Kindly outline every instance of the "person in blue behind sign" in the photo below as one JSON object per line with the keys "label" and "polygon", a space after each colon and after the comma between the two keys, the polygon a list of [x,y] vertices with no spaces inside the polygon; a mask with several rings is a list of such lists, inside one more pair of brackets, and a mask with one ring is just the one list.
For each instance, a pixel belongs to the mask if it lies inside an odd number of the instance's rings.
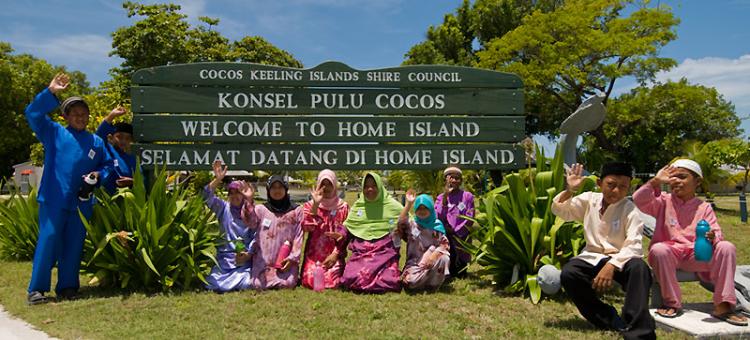
{"label": "person in blue behind sign", "polygon": [[132,186],[134,169],[136,168],[136,160],[135,156],[131,154],[131,146],[133,142],[133,128],[131,124],[121,122],[113,124],[114,119],[125,114],[126,110],[122,107],[116,107],[103,119],[95,134],[107,142],[105,146],[109,155],[114,161],[114,165],[113,170],[107,178],[102,178],[102,185],[110,195],[116,191],[116,188]]}
{"label": "person in blue behind sign", "polygon": [[[51,269],[57,262],[58,270],[58,282],[55,290],[58,298],[72,299],[76,296],[79,286],[79,272],[82,248],[86,233],[79,211],[87,218],[91,218],[93,201],[89,191],[84,195],[84,177],[94,180],[108,176],[114,164],[105,149],[105,141],[85,130],[89,120],[89,107],[81,97],[68,97],[61,105],[56,95],[69,86],[69,77],[61,72],[53,78],[48,87],[38,94],[25,110],[25,116],[33,132],[45,148],[44,171],[38,196],[39,208],[39,235],[34,256],[31,280],[29,284],[27,302],[31,304],[45,303],[49,300],[43,295],[50,290]],[[55,122],[47,115],[60,105],[67,127]]]}

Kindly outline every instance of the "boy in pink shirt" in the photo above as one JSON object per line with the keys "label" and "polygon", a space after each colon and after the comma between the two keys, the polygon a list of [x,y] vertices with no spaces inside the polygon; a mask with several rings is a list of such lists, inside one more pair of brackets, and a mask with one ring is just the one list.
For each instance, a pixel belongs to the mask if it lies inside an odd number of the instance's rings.
{"label": "boy in pink shirt", "polygon": [[[747,325],[747,317],[735,312],[736,298],[734,290],[734,277],[736,266],[736,250],[733,244],[724,240],[715,214],[710,204],[696,198],[695,193],[702,180],[702,171],[698,163],[688,159],[680,159],[658,171],[656,176],[636,191],[633,196],[636,206],[643,212],[656,218],[656,224],[649,252],[649,261],[659,282],[664,305],[656,311],[661,317],[674,318],[682,313],[681,293],[676,276],[677,269],[698,273],[701,280],[713,283],[715,288],[713,297],[714,309],[712,316],[732,324],[742,326]],[[706,236],[713,246],[713,253],[710,261],[705,262],[696,261],[693,248],[696,237],[696,224],[704,219],[712,226]],[[665,193],[660,190],[661,184],[669,184],[672,193]]]}

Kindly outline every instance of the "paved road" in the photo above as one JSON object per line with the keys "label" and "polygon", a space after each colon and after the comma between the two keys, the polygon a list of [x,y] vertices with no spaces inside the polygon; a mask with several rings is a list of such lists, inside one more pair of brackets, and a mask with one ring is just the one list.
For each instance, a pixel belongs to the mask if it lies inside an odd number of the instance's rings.
{"label": "paved road", "polygon": [[32,326],[24,321],[14,317],[7,313],[1,305],[0,307],[0,339],[7,340],[42,340],[53,339],[43,332],[36,329]]}

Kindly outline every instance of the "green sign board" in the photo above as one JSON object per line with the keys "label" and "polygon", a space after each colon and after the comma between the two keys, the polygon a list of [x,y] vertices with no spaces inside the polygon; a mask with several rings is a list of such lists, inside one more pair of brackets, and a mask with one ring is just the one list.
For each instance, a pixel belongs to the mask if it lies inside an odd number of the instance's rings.
{"label": "green sign board", "polygon": [[321,87],[340,88],[344,87],[371,88],[495,88],[518,89],[524,87],[521,79],[513,74],[456,66],[430,65],[418,65],[369,70],[357,70],[339,62],[326,62],[310,69],[299,69],[247,63],[209,63],[180,64],[142,69],[133,74],[132,83],[143,85],[168,86],[193,86],[266,87]]}
{"label": "green sign board", "polygon": [[258,114],[262,113],[277,114],[458,114],[485,115],[523,115],[523,94],[521,90],[501,89],[463,89],[459,88],[443,89],[369,89],[277,88],[257,87],[247,88],[205,87],[169,87],[139,86],[131,91],[132,100],[139,104],[132,107],[133,112],[163,112],[231,114],[236,113]]}
{"label": "green sign board", "polygon": [[191,170],[200,169],[209,169],[214,160],[219,160],[234,169],[302,170],[307,169],[410,169],[443,168],[454,165],[469,169],[514,169],[519,167],[523,158],[523,150],[510,144],[413,144],[377,145],[355,144],[346,145],[334,144],[283,144],[279,145],[227,144],[136,144],[135,148],[140,156],[143,166],[166,166],[171,169]]}
{"label": "green sign board", "polygon": [[390,117],[384,116],[370,117],[292,116],[183,115],[158,115],[136,114],[132,120],[139,142],[170,141],[216,142],[242,143],[247,142],[304,142],[315,141],[332,142],[458,142],[463,143],[469,140],[476,142],[513,142],[524,136],[524,121],[523,117],[416,117]]}
{"label": "green sign board", "polygon": [[520,167],[522,151],[515,143],[524,138],[524,103],[522,82],[516,75],[473,68],[429,65],[397,67],[372,70],[357,70],[338,62],[327,62],[310,69],[299,69],[244,63],[200,63],[164,66],[138,70],[132,77],[132,108],[135,114],[133,122],[138,152],[144,166],[165,166],[170,169],[208,169],[217,156],[235,169],[428,169],[456,165],[468,168],[507,169]]}

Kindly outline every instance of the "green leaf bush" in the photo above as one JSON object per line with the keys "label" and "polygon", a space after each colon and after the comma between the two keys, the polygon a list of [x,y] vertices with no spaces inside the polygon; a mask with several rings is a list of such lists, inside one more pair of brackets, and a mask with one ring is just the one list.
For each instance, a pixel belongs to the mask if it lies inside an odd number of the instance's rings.
{"label": "green leaf bush", "polygon": [[37,200],[37,192],[35,188],[25,197],[20,194],[19,190],[14,188],[11,192],[10,198],[0,204],[0,257],[6,259],[24,261],[28,261],[33,259],[35,247],[37,242],[39,230],[38,216],[39,208]]}
{"label": "green leaf bush", "polygon": [[91,277],[90,284],[131,290],[166,291],[195,288],[205,282],[205,278],[216,261],[213,253],[219,238],[218,226],[213,214],[208,210],[200,196],[190,194],[190,190],[180,185],[168,186],[166,172],[162,171],[157,174],[148,196],[145,189],[143,177],[138,171],[135,175],[133,188],[121,188],[111,197],[104,191],[97,191],[98,204],[94,208],[92,219],[84,223],[88,233],[84,246],[82,271]]}

